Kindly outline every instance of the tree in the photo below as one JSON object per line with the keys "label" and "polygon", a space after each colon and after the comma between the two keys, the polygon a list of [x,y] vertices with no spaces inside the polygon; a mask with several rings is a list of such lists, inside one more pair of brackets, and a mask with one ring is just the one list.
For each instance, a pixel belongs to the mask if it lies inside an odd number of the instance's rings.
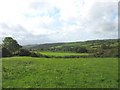
{"label": "tree", "polygon": [[88,52],[86,48],[84,47],[75,47],[75,52],[80,53],[87,53]]}
{"label": "tree", "polygon": [[7,57],[12,56],[11,52],[7,49],[4,47],[2,47],[2,57]]}
{"label": "tree", "polygon": [[14,52],[20,49],[21,48],[23,47],[19,45],[16,40],[15,40],[11,37],[5,37],[5,39],[3,41],[3,45],[2,46],[7,49],[11,52],[13,53]]}
{"label": "tree", "polygon": [[2,56],[2,45],[0,43],[0,59]]}
{"label": "tree", "polygon": [[109,44],[105,45],[107,44],[102,44],[101,47],[101,49],[109,49],[110,48]]}

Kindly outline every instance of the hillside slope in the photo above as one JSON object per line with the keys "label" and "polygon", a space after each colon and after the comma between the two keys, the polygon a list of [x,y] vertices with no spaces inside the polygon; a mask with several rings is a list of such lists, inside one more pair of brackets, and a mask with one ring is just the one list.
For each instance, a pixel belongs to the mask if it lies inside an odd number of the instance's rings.
{"label": "hillside slope", "polygon": [[73,48],[74,47],[85,47],[90,49],[91,48],[95,49],[100,47],[100,46],[104,44],[105,45],[111,47],[118,47],[118,39],[108,39],[104,40],[93,40],[89,41],[77,42],[72,42],[68,43],[70,42],[66,43],[54,43],[46,44],[32,45],[27,45],[22,47],[24,48],[38,50],[50,50],[54,48],[55,49],[60,49],[69,47]]}

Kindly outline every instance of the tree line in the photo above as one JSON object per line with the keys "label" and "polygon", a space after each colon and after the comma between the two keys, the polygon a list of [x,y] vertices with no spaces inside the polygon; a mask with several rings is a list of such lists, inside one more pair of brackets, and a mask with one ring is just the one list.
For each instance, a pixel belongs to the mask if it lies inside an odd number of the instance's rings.
{"label": "tree line", "polygon": [[[97,49],[92,49],[89,47],[90,48],[83,46],[69,46],[59,47],[61,48],[57,47],[43,48],[37,49],[40,51],[51,51],[56,52],[61,51],[68,52],[83,53],[88,53],[91,55],[88,57],[119,57],[119,51],[120,51],[118,47],[119,46],[111,47],[109,41],[108,44],[103,43],[106,41],[102,42],[102,45],[101,42],[97,42],[99,43],[99,48],[97,45],[93,45],[96,43],[92,43],[91,46],[92,47]],[[43,57],[50,58],[50,56],[39,54],[41,53],[37,53],[37,50],[34,50],[30,49],[32,50],[25,49],[20,45],[19,45],[17,41],[11,37],[5,37],[3,41],[3,42],[0,53],[2,54],[2,57],[18,56],[26,56],[39,57]],[[71,57],[69,58],[75,57],[79,58],[81,56],[68,56],[64,58],[67,58]],[[61,56],[60,58],[62,58]]]}
{"label": "tree line", "polygon": [[17,56],[33,56],[37,57],[39,55],[40,57],[40,54],[35,53],[30,51],[26,49],[23,49],[21,45],[19,45],[17,41],[11,37],[5,37],[5,39],[3,41],[2,48],[0,52],[2,55],[2,57],[6,57]]}

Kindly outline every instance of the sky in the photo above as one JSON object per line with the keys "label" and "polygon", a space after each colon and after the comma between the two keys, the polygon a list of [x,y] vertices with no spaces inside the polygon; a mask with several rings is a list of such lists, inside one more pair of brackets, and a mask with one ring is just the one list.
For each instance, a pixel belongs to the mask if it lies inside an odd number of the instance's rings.
{"label": "sky", "polygon": [[19,44],[25,45],[30,44],[40,44],[46,43],[67,42],[71,42],[82,41],[100,39],[109,39],[118,38],[118,0],[0,0],[0,38],[3,38],[8,36],[12,37],[17,40]]}

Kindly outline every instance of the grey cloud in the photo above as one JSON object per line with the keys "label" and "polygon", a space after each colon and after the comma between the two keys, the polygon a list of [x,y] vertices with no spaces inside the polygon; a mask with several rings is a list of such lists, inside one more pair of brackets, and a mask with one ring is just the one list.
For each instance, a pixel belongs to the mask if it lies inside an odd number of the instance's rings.
{"label": "grey cloud", "polygon": [[46,7],[47,6],[49,5],[45,2],[36,1],[30,4],[30,6],[31,8],[36,9],[42,9]]}
{"label": "grey cloud", "polygon": [[10,28],[7,24],[3,23],[0,23],[1,28],[5,29],[9,29]]}
{"label": "grey cloud", "polygon": [[31,10],[31,7],[33,9],[37,11],[38,11],[40,16],[47,16],[54,17],[59,16],[59,12],[60,12],[59,8],[57,8],[57,7],[52,5],[47,2],[43,1],[36,1],[32,2],[29,6]]}
{"label": "grey cloud", "polygon": [[51,40],[45,35],[37,35],[37,36],[32,34],[32,32],[28,32],[27,29],[26,29],[20,25],[12,26],[7,25],[6,23],[2,23],[1,25],[0,23],[0,27],[5,31],[3,33],[2,31],[3,37],[4,37],[8,35],[9,34],[19,42],[19,43],[23,45],[30,44],[36,44],[50,42]]}
{"label": "grey cloud", "polygon": [[110,33],[117,33],[118,32],[118,28],[116,23],[112,22],[98,22],[97,25],[96,25],[91,28],[93,31],[92,32],[96,34],[99,33],[97,34],[101,34],[108,33],[106,35]]}
{"label": "grey cloud", "polygon": [[87,26],[90,30],[92,32],[99,35],[101,34],[102,35],[103,33],[103,36],[105,32],[106,36],[108,35],[112,35],[111,33],[117,34],[118,30],[118,26],[116,25],[118,25],[117,18],[118,12],[117,7],[117,3],[111,2],[108,3],[107,1],[107,3],[103,2],[98,2],[94,4],[90,10],[89,17],[89,19],[84,22],[87,23],[86,26],[87,24],[86,28]]}
{"label": "grey cloud", "polygon": [[92,7],[90,10],[90,14],[89,12],[90,16],[90,18],[93,19],[98,20],[106,18],[109,18],[110,20],[113,19],[113,13],[116,14],[118,14],[118,12],[117,8],[118,10],[117,3],[113,2],[106,3],[104,2],[96,2]]}

